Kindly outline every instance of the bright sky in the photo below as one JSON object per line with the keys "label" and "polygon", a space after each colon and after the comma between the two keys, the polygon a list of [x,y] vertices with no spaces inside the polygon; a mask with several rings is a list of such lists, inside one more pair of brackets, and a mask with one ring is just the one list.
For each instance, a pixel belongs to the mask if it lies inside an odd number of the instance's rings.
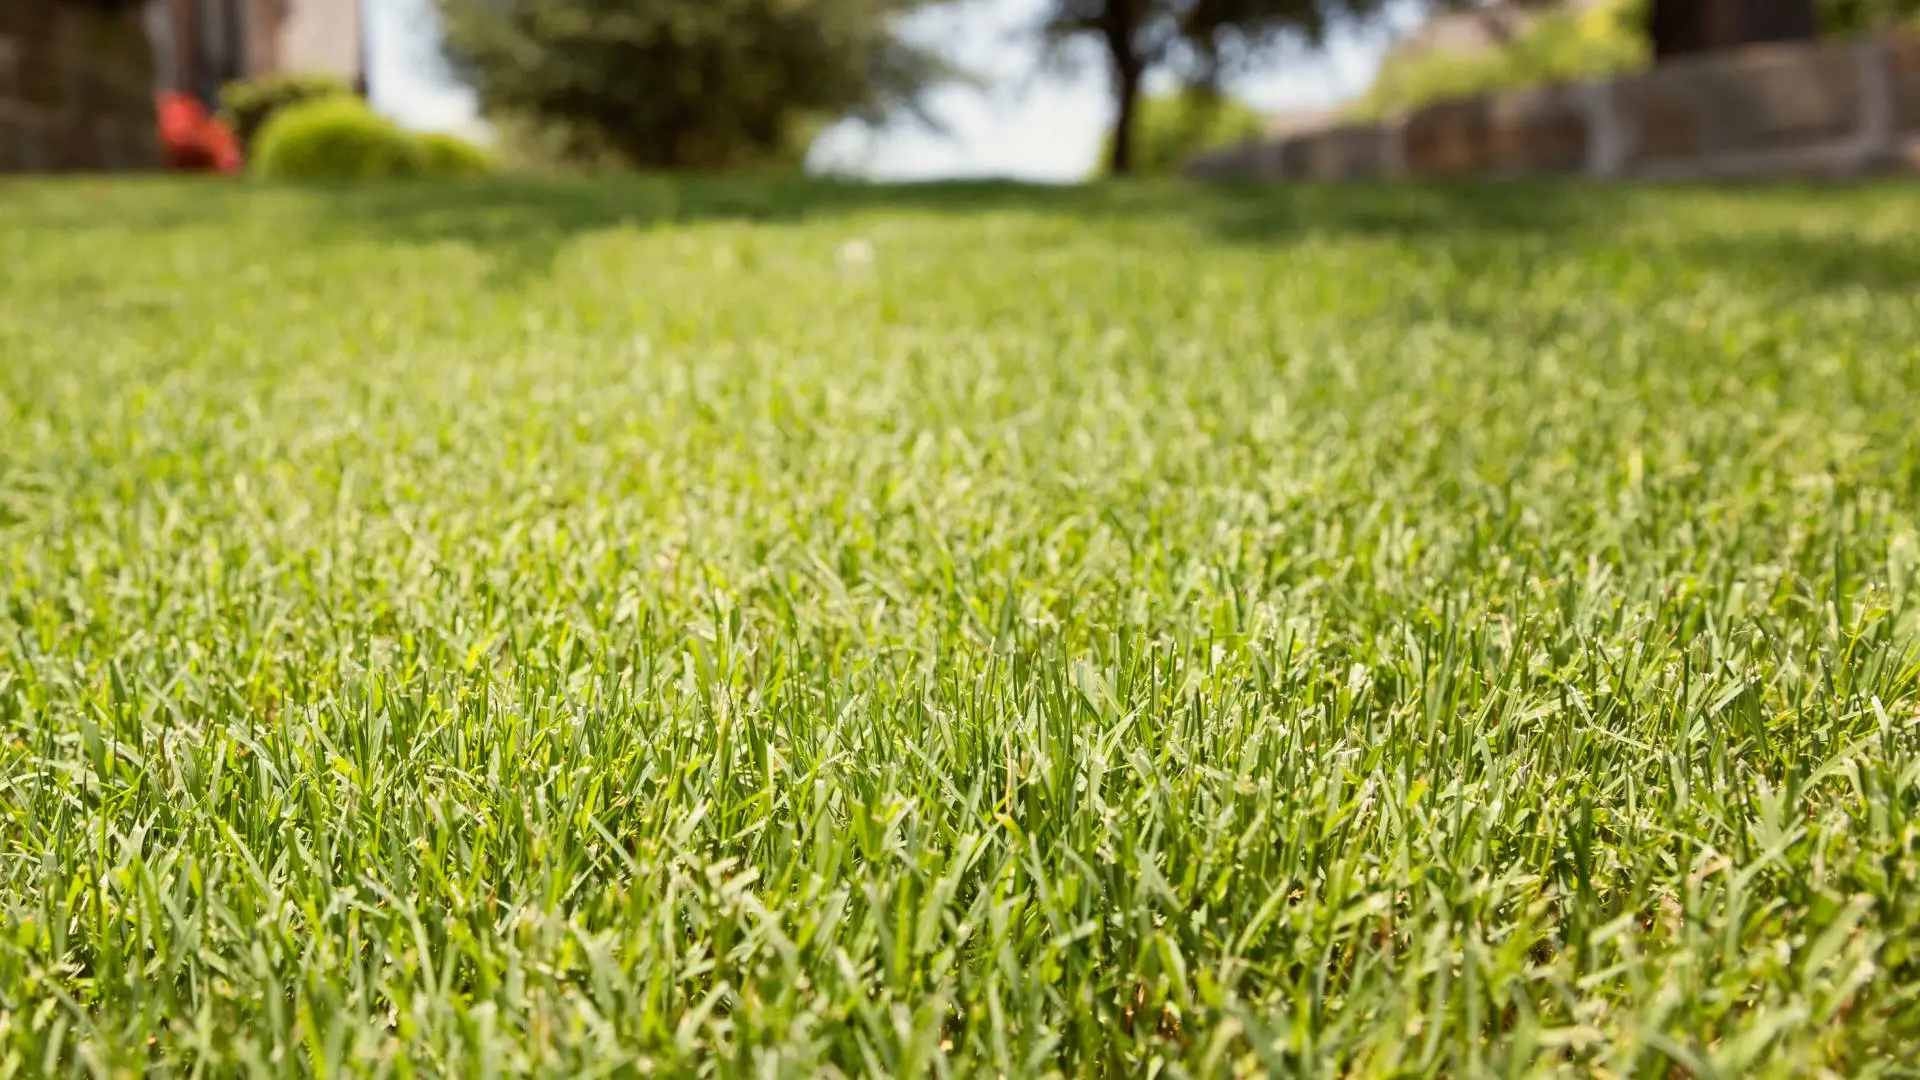
{"label": "bright sky", "polygon": [[[930,105],[947,129],[943,135],[904,123],[874,132],[850,124],[831,130],[816,148],[816,162],[877,178],[912,179],[957,176],[1001,176],[1067,182],[1084,177],[1095,161],[1111,109],[1101,69],[1091,62],[1069,77],[1042,71],[1031,39],[1018,31],[1036,21],[1044,0],[966,0],[950,10],[931,12],[915,20],[911,32],[948,46],[961,64],[984,78],[987,89],[956,88],[938,91]],[[471,93],[447,80],[436,62],[429,0],[368,0],[370,79],[375,105],[415,128],[474,132],[479,126]],[[1321,53],[1293,50],[1274,58],[1270,71],[1233,87],[1238,96],[1269,112],[1323,108],[1363,92],[1392,35],[1411,21],[1412,0],[1387,26],[1336,33]]]}

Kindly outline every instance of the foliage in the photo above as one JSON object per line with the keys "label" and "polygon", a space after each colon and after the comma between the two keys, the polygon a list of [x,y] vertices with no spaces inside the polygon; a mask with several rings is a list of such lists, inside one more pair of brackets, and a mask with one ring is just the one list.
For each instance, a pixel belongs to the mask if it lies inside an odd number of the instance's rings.
{"label": "foliage", "polygon": [[516,175],[547,176],[610,174],[631,170],[632,164],[593,131],[559,121],[543,120],[522,114],[496,112],[486,118],[493,137],[493,151],[503,170]]}
{"label": "foliage", "polygon": [[[1358,117],[1369,118],[1412,110],[1438,100],[1616,75],[1646,66],[1652,57],[1646,0],[1603,0],[1579,12],[1546,12],[1505,47],[1474,54],[1391,55],[1382,65],[1371,90],[1350,110]],[[1821,0],[1814,5],[1823,32],[1844,35],[1920,19],[1920,0]]]}
{"label": "foliage", "polygon": [[1115,116],[1108,144],[1107,172],[1123,175],[1135,171],[1140,98],[1148,74],[1164,71],[1187,88],[1216,93],[1227,79],[1271,58],[1277,46],[1287,41],[1319,42],[1329,24],[1340,18],[1357,19],[1386,6],[1383,0],[1047,0],[1040,29],[1057,57],[1076,42],[1093,42],[1104,55],[1114,96]]}
{"label": "foliage", "polygon": [[221,91],[220,100],[223,117],[233,128],[244,146],[252,149],[260,132],[275,114],[285,108],[314,101],[353,96],[353,90],[346,82],[334,76],[311,74],[276,74],[228,83]]}
{"label": "foliage", "polygon": [[254,169],[265,178],[297,180],[356,180],[389,178],[478,176],[498,171],[497,161],[488,151],[458,136],[439,133],[411,134],[369,109],[359,97],[348,97],[320,98],[277,111],[260,134]]}
{"label": "foliage", "polygon": [[850,114],[870,118],[914,107],[921,93],[948,70],[935,55],[894,36],[895,19],[924,0],[645,0],[439,0],[449,59],[479,92],[484,109],[554,126],[568,142],[609,147],[636,165],[667,168],[736,168],[790,160],[796,138],[821,118]]}
{"label": "foliage", "polygon": [[1613,75],[1645,66],[1651,59],[1640,5],[1632,0],[1606,0],[1580,12],[1546,12],[1503,47],[1469,55],[1440,52],[1389,56],[1383,63],[1370,90],[1351,109],[1356,116],[1369,118],[1413,110],[1440,100]]}
{"label": "foliage", "polygon": [[413,137],[421,156],[423,174],[431,176],[470,176],[483,175],[497,171],[497,161],[488,151],[459,136],[442,133],[425,133]]}
{"label": "foliage", "polygon": [[0,237],[0,412],[0,1057],[25,1075],[632,1076],[1874,1076],[1911,1060],[1920,969],[1920,438],[1915,189],[1553,188],[840,187],[711,180],[323,187],[83,182],[14,185]]}
{"label": "foliage", "polygon": [[[1190,159],[1205,151],[1239,144],[1263,136],[1266,122],[1259,111],[1237,99],[1193,91],[1180,91],[1169,94],[1151,95],[1142,99],[1137,124],[1134,168],[1137,173],[1149,175],[1173,175]],[[1110,133],[1101,155],[1101,173],[1108,170],[1112,156],[1112,137]]]}
{"label": "foliage", "polygon": [[258,135],[253,164],[258,175],[273,179],[312,181],[352,180],[418,176],[424,174],[427,163],[418,141],[392,121],[374,112],[356,97],[315,100],[279,111]]}
{"label": "foliage", "polygon": [[1825,32],[1841,34],[1855,33],[1891,25],[1903,25],[1920,30],[1920,0],[1817,0],[1815,7]]}

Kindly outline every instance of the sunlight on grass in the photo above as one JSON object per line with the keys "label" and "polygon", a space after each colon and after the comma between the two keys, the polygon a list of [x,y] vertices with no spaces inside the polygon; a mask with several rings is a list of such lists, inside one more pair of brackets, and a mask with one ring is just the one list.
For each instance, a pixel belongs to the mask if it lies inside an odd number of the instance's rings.
{"label": "sunlight on grass", "polygon": [[1786,190],[952,188],[507,183],[329,192],[164,183],[0,187],[0,1075],[887,1074],[1800,1076],[1888,1072],[1920,1036],[1920,687],[1914,650],[1920,566],[1920,196],[1906,189]]}

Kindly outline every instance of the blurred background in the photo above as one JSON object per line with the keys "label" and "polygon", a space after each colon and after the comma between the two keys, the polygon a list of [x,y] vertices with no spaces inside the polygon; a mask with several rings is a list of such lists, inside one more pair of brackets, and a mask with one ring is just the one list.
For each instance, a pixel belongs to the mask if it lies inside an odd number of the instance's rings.
{"label": "blurred background", "polygon": [[[824,132],[814,158],[815,166],[878,179],[1001,177],[1047,182],[1077,182],[1095,172],[1113,112],[1110,92],[1096,57],[1067,70],[1053,62],[1030,29],[1047,15],[1047,0],[976,0],[916,12],[903,22],[902,35],[949,52],[954,62],[978,77],[978,85],[942,86],[926,102],[938,128],[906,120],[878,126],[844,122]],[[369,58],[375,105],[412,127],[468,133],[482,130],[476,94],[450,77],[438,60],[439,30],[431,0],[368,0]],[[1270,69],[1246,72],[1232,88],[1234,96],[1264,114],[1323,111],[1365,92],[1383,57],[1422,21],[1424,4],[1409,0],[1386,11],[1382,19],[1337,26],[1320,49],[1299,41],[1277,51]],[[1172,90],[1171,79],[1155,80],[1155,92]]]}
{"label": "blurred background", "polygon": [[633,170],[808,172],[872,179],[992,177],[1067,183],[1114,173],[1189,173],[1247,178],[1321,180],[1558,172],[1641,176],[1861,172],[1913,165],[1911,130],[1920,128],[1919,0],[5,0],[0,5],[0,170],[21,171],[147,167],[320,178],[447,171],[582,172]]}

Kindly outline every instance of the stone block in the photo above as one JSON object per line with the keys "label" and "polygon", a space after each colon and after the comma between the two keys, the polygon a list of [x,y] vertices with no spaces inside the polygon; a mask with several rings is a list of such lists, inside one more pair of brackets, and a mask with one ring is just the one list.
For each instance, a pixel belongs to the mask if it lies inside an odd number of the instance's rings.
{"label": "stone block", "polygon": [[56,0],[0,0],[0,130],[6,141],[0,152],[0,171],[157,167],[159,160],[153,113],[154,57],[136,4],[108,8]]}
{"label": "stone block", "polygon": [[1895,138],[1888,167],[1907,173],[1920,174],[1920,134],[1908,134]]}
{"label": "stone block", "polygon": [[1247,178],[1271,182],[1283,181],[1288,179],[1283,170],[1283,159],[1284,141],[1269,139],[1252,145],[1246,160],[1248,167]]}
{"label": "stone block", "polygon": [[1598,177],[1662,179],[1856,176],[1885,169],[1920,168],[1920,34],[1891,33],[1864,40],[1765,45],[1671,61],[1649,71],[1605,83],[1573,85],[1438,104],[1411,114],[1397,129],[1338,128],[1301,132],[1267,145],[1247,160],[1219,163],[1235,175],[1271,179],[1337,181],[1389,176],[1424,178],[1546,176],[1585,173]]}
{"label": "stone block", "polygon": [[1584,89],[1575,85],[1469,100],[1446,102],[1416,112],[1406,120],[1403,137],[1406,171],[1416,177],[1502,176],[1577,173],[1586,166],[1592,125]]}
{"label": "stone block", "polygon": [[1404,136],[1408,172],[1420,177],[1470,175],[1485,167],[1487,134],[1490,123],[1483,99],[1444,102],[1419,110],[1406,120]]}
{"label": "stone block", "polygon": [[1862,123],[1862,81],[1857,48],[1849,42],[1818,45],[1764,46],[1669,63],[1645,74],[1620,80],[1613,86],[1625,169],[1709,155],[1773,151],[1856,135]]}
{"label": "stone block", "polygon": [[111,56],[123,61],[132,59],[137,53],[151,50],[137,5],[128,5],[122,9],[95,14],[80,18],[67,27],[70,43],[87,55],[104,57]]}
{"label": "stone block", "polygon": [[89,128],[90,147],[88,151],[90,162],[88,168],[115,171],[127,171],[149,166],[158,153],[151,125],[135,125],[122,118],[110,117],[95,121]]}
{"label": "stone block", "polygon": [[15,96],[17,86],[19,63],[18,57],[19,49],[16,39],[0,34],[0,98]]}
{"label": "stone block", "polygon": [[1255,143],[1216,149],[1199,155],[1185,164],[1183,173],[1192,178],[1223,180],[1235,180],[1254,179],[1257,173],[1257,156],[1259,148]]}
{"label": "stone block", "polygon": [[6,171],[30,172],[39,171],[47,167],[49,159],[44,131],[35,125],[16,123],[5,125],[0,131],[4,131],[5,153],[4,158]]}
{"label": "stone block", "polygon": [[14,97],[29,105],[44,108],[64,108],[70,100],[74,73],[63,56],[56,52],[28,50],[21,55],[16,69]]}
{"label": "stone block", "polygon": [[63,5],[44,0],[5,0],[0,6],[0,36],[43,42],[51,41],[57,34]]}
{"label": "stone block", "polygon": [[152,99],[151,87],[130,83],[124,69],[106,62],[90,62],[81,66],[75,75],[75,98],[85,109],[118,112],[143,110]]}
{"label": "stone block", "polygon": [[1893,129],[1898,132],[1920,131],[1920,37],[1904,34],[1889,36],[1882,44],[1890,85]]}
{"label": "stone block", "polygon": [[1377,125],[1351,125],[1300,135],[1279,144],[1278,172],[1286,179],[1324,182],[1377,179],[1395,175],[1398,171],[1397,128]]}

